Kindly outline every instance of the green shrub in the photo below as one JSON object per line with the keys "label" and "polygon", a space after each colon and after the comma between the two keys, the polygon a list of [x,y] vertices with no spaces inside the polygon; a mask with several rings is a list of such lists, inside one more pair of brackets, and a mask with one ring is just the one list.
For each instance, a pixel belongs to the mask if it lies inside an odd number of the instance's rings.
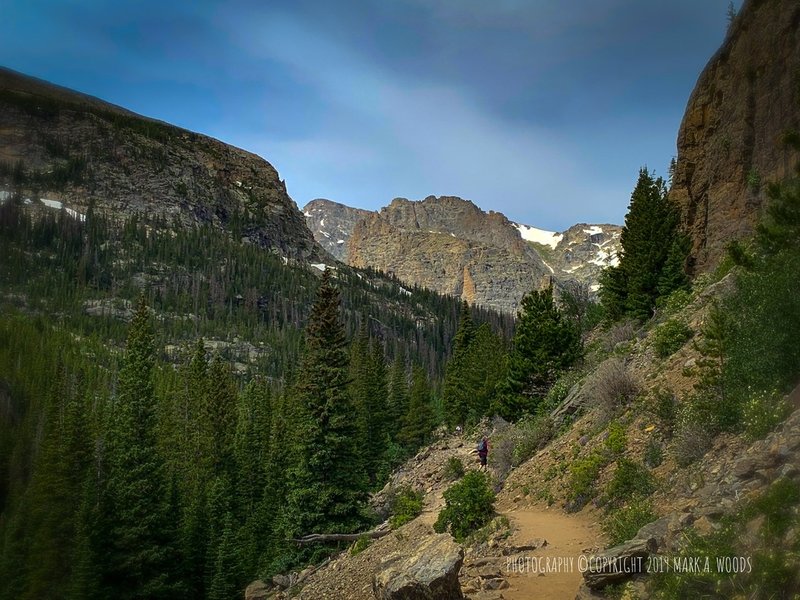
{"label": "green shrub", "polygon": [[465,474],[465,468],[463,462],[459,457],[451,456],[448,460],[445,467],[445,472],[444,474],[446,479],[452,481],[459,479]]}
{"label": "green shrub", "polygon": [[614,421],[608,427],[607,432],[608,434],[604,442],[605,448],[614,456],[618,456],[623,454],[627,447],[627,436],[625,427],[619,421]]}
{"label": "green shrub", "polygon": [[390,524],[393,530],[409,522],[422,513],[424,495],[420,492],[415,490],[409,486],[405,486],[396,491],[391,503],[391,513]]}
{"label": "green shrub", "polygon": [[358,554],[367,548],[372,543],[372,539],[367,536],[361,536],[353,544],[350,549],[350,555],[354,556]]}
{"label": "green shrub", "polygon": [[445,506],[440,513],[434,525],[434,530],[440,533],[449,531],[458,542],[463,541],[467,536],[476,531],[488,523],[494,515],[494,504],[495,496],[488,474],[476,471],[470,471],[459,481],[444,492]]}
{"label": "green shrub", "polygon": [[652,475],[644,465],[626,458],[620,458],[617,462],[616,470],[606,490],[606,497],[611,505],[617,505],[626,499],[637,497],[647,497],[655,491],[655,481]]}
{"label": "green shrub", "polygon": [[775,391],[755,392],[743,408],[743,422],[745,433],[751,440],[762,439],[779,425],[783,421],[790,411],[789,405],[781,395]]}
{"label": "green shrub", "polygon": [[689,304],[692,296],[690,291],[685,289],[678,289],[665,298],[663,297],[658,298],[657,302],[657,306],[662,307],[665,315],[674,315]]}
{"label": "green shrub", "polygon": [[669,390],[659,387],[653,393],[650,398],[649,407],[650,411],[661,423],[670,432],[675,424],[678,411],[678,404],[674,394]]}
{"label": "green shrub", "polygon": [[674,319],[671,319],[657,327],[653,335],[653,346],[657,355],[661,358],[667,358],[673,354],[682,347],[693,336],[693,332],[688,326],[681,322]]}
{"label": "green shrub", "polygon": [[644,463],[651,468],[654,468],[660,465],[663,461],[663,450],[660,443],[651,437],[645,449],[644,459]]}
{"label": "green shrub", "polygon": [[518,466],[526,461],[547,444],[552,438],[554,434],[554,428],[552,419],[547,415],[540,415],[534,418],[526,419],[517,424],[514,437],[515,443],[512,455],[512,461],[514,466]]}
{"label": "green shrub", "polygon": [[575,460],[569,468],[570,478],[569,477],[567,495],[574,508],[580,508],[590,499],[595,495],[595,485],[600,472],[605,465],[608,464],[608,459],[600,452],[595,450],[587,456],[581,459]]}
{"label": "green shrub", "polygon": [[602,529],[608,538],[610,547],[616,545],[633,538],[641,527],[651,522],[657,518],[650,502],[640,497],[632,500],[623,507],[609,511],[602,525]]}

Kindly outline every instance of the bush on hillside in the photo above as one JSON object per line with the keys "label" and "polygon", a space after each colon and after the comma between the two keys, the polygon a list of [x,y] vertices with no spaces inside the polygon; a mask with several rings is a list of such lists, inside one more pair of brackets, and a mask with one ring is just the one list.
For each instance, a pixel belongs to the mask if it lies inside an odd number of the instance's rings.
{"label": "bush on hillside", "polygon": [[610,359],[601,364],[595,372],[591,375],[586,384],[586,393],[591,400],[593,405],[597,406],[600,412],[601,421],[606,422],[612,419],[623,407],[634,399],[638,393],[639,387],[637,382],[622,362],[616,359]]}
{"label": "bush on hillside", "polygon": [[391,511],[392,515],[389,521],[392,528],[395,529],[409,522],[421,514],[423,506],[423,494],[409,486],[405,486],[396,491],[391,501]]}
{"label": "bush on hillside", "polygon": [[620,458],[617,462],[616,470],[606,489],[606,498],[611,505],[617,505],[625,500],[637,497],[647,497],[655,491],[655,481],[652,475],[645,466],[627,458]]}
{"label": "bush on hillside", "polygon": [[684,346],[686,342],[692,338],[693,334],[692,330],[685,324],[675,319],[670,319],[656,328],[653,334],[653,346],[657,355],[661,358],[667,358]]}
{"label": "bush on hillside", "polygon": [[451,456],[448,460],[445,467],[444,475],[447,480],[452,481],[459,479],[465,474],[465,468],[463,462],[459,457]]}
{"label": "bush on hillside", "polygon": [[633,538],[641,527],[651,522],[657,518],[650,501],[640,497],[636,497],[624,506],[608,512],[601,527],[609,540],[609,546],[617,545]]}
{"label": "bush on hillside", "polygon": [[471,471],[464,476],[461,481],[453,485],[444,493],[445,507],[440,513],[434,525],[434,530],[440,533],[449,531],[457,541],[461,542],[468,536],[488,523],[494,515],[494,505],[495,495],[488,474],[477,471]]}

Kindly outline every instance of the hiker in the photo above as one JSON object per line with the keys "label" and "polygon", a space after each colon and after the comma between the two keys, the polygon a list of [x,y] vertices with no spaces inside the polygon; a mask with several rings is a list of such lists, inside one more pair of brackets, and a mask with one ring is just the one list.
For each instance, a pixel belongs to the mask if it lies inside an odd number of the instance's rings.
{"label": "hiker", "polygon": [[481,466],[481,470],[487,470],[487,460],[489,448],[489,444],[488,440],[485,435],[478,444],[477,448],[478,454],[480,461]]}

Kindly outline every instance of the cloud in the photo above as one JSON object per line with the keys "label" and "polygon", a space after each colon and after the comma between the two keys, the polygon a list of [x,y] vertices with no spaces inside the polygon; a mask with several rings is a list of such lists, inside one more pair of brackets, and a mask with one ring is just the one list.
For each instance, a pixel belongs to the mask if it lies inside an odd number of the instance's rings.
{"label": "cloud", "polygon": [[[323,124],[303,138],[250,139],[247,146],[263,152],[280,169],[298,204],[319,196],[375,208],[398,194],[417,199],[430,194],[453,194],[471,199],[485,209],[501,210],[513,218],[535,220],[536,224],[567,227],[569,221],[590,218],[587,213],[603,190],[588,189],[575,158],[577,150],[555,132],[531,123],[506,120],[480,106],[470,95],[460,88],[407,78],[376,66],[373,62],[332,41],[328,36],[286,15],[273,13],[265,21],[238,23],[229,31],[248,54],[288,67],[307,93],[323,98],[329,107]],[[585,198],[585,202],[566,208],[561,198]],[[597,220],[604,220],[602,211],[594,211]],[[564,197],[553,197],[556,189]]]}

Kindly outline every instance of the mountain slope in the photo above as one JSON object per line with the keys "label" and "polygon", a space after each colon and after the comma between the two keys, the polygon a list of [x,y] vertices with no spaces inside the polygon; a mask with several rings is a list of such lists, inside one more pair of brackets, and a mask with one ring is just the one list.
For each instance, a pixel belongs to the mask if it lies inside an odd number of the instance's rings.
{"label": "mountain slope", "polygon": [[18,190],[23,196],[58,201],[84,215],[92,202],[95,210],[119,217],[136,215],[147,220],[186,224],[208,223],[231,232],[234,236],[294,258],[317,258],[323,255],[275,169],[262,158],[209,137],[146,118],[100,100],[4,69],[0,69],[0,190]]}

